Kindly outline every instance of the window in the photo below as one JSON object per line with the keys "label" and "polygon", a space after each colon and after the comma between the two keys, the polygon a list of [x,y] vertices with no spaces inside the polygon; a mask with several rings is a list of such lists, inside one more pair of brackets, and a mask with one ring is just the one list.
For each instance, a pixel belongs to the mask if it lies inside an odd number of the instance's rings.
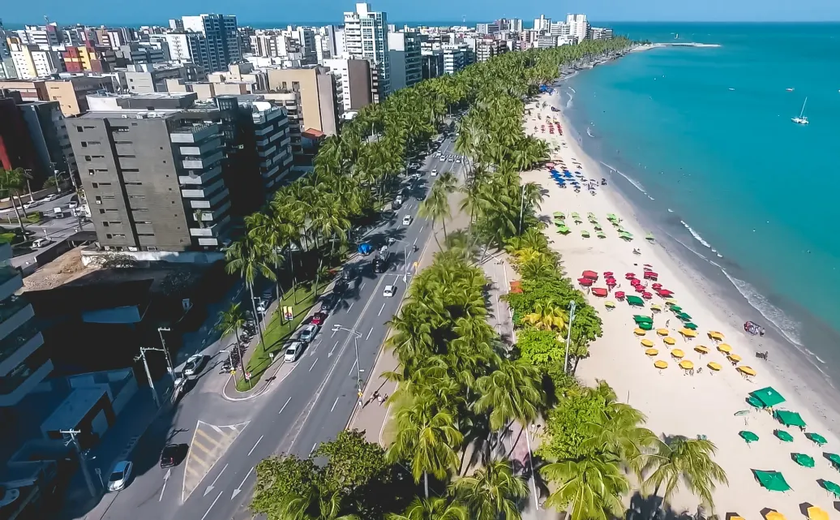
{"label": "window", "polygon": [[88,169],[88,173],[91,177],[92,176],[95,174],[95,170],[93,169]]}
{"label": "window", "polygon": [[143,200],[146,198],[145,195],[131,195],[130,194],[129,199],[136,200]]}
{"label": "window", "polygon": [[99,187],[98,183],[92,183],[92,187],[95,189]]}
{"label": "window", "polygon": [[117,155],[118,158],[136,158],[136,155]]}
{"label": "window", "polygon": [[140,182],[134,182],[124,181],[124,184],[128,186],[142,186],[142,183]]}
{"label": "window", "polygon": [[80,142],[81,146],[81,147],[86,148],[88,144],[87,142],[83,141]]}
{"label": "window", "polygon": [[[108,227],[110,226],[110,222],[106,221],[103,221],[102,224],[104,227]],[[103,210],[99,210],[102,211],[104,214],[104,211]]]}
{"label": "window", "polygon": [[[112,126],[111,129],[112,132],[128,132],[129,128],[125,126]],[[136,126],[136,122],[132,124]]]}
{"label": "window", "polygon": [[139,169],[127,169],[125,167],[122,171],[124,172],[122,173],[139,173]]}
{"label": "window", "polygon": [[79,126],[80,127],[76,127],[77,131],[80,133],[82,133],[84,131],[83,127]]}
{"label": "window", "polygon": [[99,209],[99,213],[101,214],[105,214],[106,212],[106,210],[104,209]]}

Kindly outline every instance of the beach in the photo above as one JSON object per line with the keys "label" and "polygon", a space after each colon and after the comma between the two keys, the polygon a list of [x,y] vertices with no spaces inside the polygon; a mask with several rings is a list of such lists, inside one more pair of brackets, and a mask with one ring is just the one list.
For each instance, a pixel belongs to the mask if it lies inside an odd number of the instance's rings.
{"label": "beach", "polygon": [[[840,481],[840,475],[823,454],[840,452],[840,442],[832,427],[839,420],[833,406],[824,404],[803,381],[810,373],[807,367],[799,366],[771,336],[751,336],[743,330],[743,314],[739,318],[738,303],[729,303],[711,289],[716,286],[667,247],[667,241],[644,239],[651,229],[612,185],[615,176],[583,151],[562,111],[559,89],[526,106],[525,131],[549,142],[553,162],[596,182],[595,196],[584,187],[578,194],[571,186],[560,188],[552,179],[547,168],[523,173],[521,181],[541,184],[547,195],[537,215],[548,223],[545,232],[562,259],[563,269],[573,281],[588,269],[600,274],[593,287],[605,287],[603,272],[612,270],[619,285],[606,297],[586,296],[602,317],[604,334],[590,346],[590,356],[579,363],[576,375],[588,386],[605,379],[621,399],[645,413],[648,427],[659,436],[706,437],[718,447],[715,459],[727,473],[730,485],[719,487],[714,494],[716,515],[735,513],[748,520],[761,518],[769,507],[790,519],[802,517],[804,502],[834,512],[834,499],[817,480]],[[644,264],[649,264],[662,284],[697,326],[697,338],[689,339],[680,334],[682,323],[665,305],[665,299],[655,294],[641,307],[632,307],[615,297],[615,290],[637,295],[624,274],[633,273],[641,280]],[[745,402],[750,392],[772,386],[787,400],[773,409],[797,411],[807,424],[806,430],[781,425],[768,411],[755,409]],[[792,489],[784,493],[766,490],[757,481],[752,470],[780,471]],[[696,513],[699,501],[682,487],[670,504],[675,513]],[[634,315],[653,316],[653,329],[642,336],[635,334]],[[620,217],[622,227],[633,235],[633,241],[623,241],[607,219],[609,213]],[[540,131],[547,117],[558,119],[564,135]],[[563,236],[552,222],[554,212],[563,212],[570,232]],[[809,454],[815,461],[815,468],[802,467],[793,460],[792,453]],[[741,361],[734,363],[717,350],[720,343],[728,344]],[[819,433],[829,441],[822,448],[807,438],[804,432]],[[587,216],[591,212],[602,226],[605,238],[598,238]],[[759,439],[748,444],[739,434],[743,431],[755,432]],[[665,328],[675,345],[667,346],[656,330]],[[659,353],[648,356],[641,340],[648,339]],[[776,430],[787,431],[794,440],[785,443],[774,434]],[[736,366],[750,366],[758,374],[747,378]],[[694,373],[679,368],[680,359],[693,362]],[[720,332],[724,339],[716,342],[707,336],[710,331]],[[771,351],[769,362],[755,357],[758,352]],[[654,361],[666,361],[667,369],[655,369]],[[571,213],[579,213],[582,224],[574,224]],[[694,351],[699,345],[709,348],[707,355]],[[720,364],[719,372],[708,368],[710,361]],[[683,358],[673,357],[674,349],[683,350]],[[660,305],[662,312],[652,312],[651,304]],[[606,309],[607,300],[617,304],[613,310]],[[588,239],[581,235],[582,229],[591,233]],[[599,185],[603,177],[608,185]]]}

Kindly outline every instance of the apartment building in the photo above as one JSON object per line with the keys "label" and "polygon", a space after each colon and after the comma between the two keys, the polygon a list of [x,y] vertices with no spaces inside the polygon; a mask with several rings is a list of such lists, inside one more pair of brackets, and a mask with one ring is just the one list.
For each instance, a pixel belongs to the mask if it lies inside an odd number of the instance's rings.
{"label": "apartment building", "polygon": [[453,74],[463,69],[474,62],[474,54],[467,44],[461,43],[459,44],[446,44],[442,46],[443,62],[443,74]]}
{"label": "apartment building", "polygon": [[0,90],[4,89],[19,92],[23,101],[58,101],[59,105],[64,116],[69,117],[76,116],[88,110],[86,95],[101,91],[114,91],[112,78],[105,76],[98,76],[86,75],[54,80],[42,80],[28,81],[22,80],[0,81]]}
{"label": "apartment building", "polygon": [[203,37],[198,54],[191,54],[192,61],[211,72],[226,70],[229,64],[238,62],[242,59],[237,20],[235,15],[202,14],[195,16],[182,16],[182,23],[185,31],[199,34]]}
{"label": "apartment building", "polygon": [[486,39],[476,41],[475,52],[476,62],[483,62],[488,60],[493,57],[508,51],[508,48],[504,40]]}
{"label": "apartment building", "polygon": [[64,66],[59,53],[48,48],[45,49],[35,44],[29,44],[16,37],[8,37],[7,42],[16,72],[16,76],[21,79],[33,79],[47,76],[64,71]]}
{"label": "apartment building", "polygon": [[344,45],[346,53],[349,57],[359,59],[366,59],[372,62],[376,68],[378,80],[377,82],[378,88],[374,96],[374,102],[382,102],[391,91],[390,80],[390,70],[388,44],[387,13],[372,11],[369,3],[357,3],[355,12],[344,12]]}
{"label": "apartment building", "polygon": [[98,73],[109,72],[115,69],[117,65],[117,57],[115,52],[111,49],[107,47],[93,45],[90,41],[83,45],[77,46],[69,46],[61,53],[66,72],[71,73],[80,73],[89,72]]}
{"label": "apartment building", "polygon": [[267,69],[269,92],[265,94],[265,99],[271,99],[274,92],[286,93],[291,92],[296,92],[300,103],[298,113],[303,122],[301,126],[305,129],[310,128],[320,131],[327,135],[336,135],[338,131],[338,108],[335,83],[332,74],[324,67],[309,67],[307,68],[281,69]]}
{"label": "apartment building", "polygon": [[34,167],[32,171],[32,182],[34,186],[53,175],[55,171],[62,172],[75,172],[77,168],[64,117],[57,101],[32,101],[18,103],[17,108],[21,115],[26,126],[28,138],[34,155]]}
{"label": "apartment building", "polygon": [[126,85],[129,91],[137,93],[167,92],[167,80],[174,79],[186,82],[200,81],[205,78],[200,68],[190,62],[178,65],[166,64],[135,64],[129,65],[124,73]]}
{"label": "apartment building", "polygon": [[325,60],[323,63],[335,77],[336,93],[340,114],[346,114],[357,111],[373,102],[373,73],[375,69],[368,60],[334,58]]}
{"label": "apartment building", "polygon": [[423,79],[422,72],[421,42],[419,34],[412,31],[403,31],[401,32],[388,32],[388,38],[391,90],[392,92],[414,85]]}

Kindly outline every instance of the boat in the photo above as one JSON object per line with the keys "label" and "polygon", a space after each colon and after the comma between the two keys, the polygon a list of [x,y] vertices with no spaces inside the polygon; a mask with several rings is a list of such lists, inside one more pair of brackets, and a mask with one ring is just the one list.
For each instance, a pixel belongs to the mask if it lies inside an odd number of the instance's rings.
{"label": "boat", "polygon": [[789,92],[793,92],[794,90],[794,88],[787,88],[786,91]]}
{"label": "boat", "polygon": [[800,113],[798,117],[791,118],[791,121],[796,124],[805,125],[809,124],[808,118],[804,115],[804,111],[807,101],[807,96],[803,103]]}

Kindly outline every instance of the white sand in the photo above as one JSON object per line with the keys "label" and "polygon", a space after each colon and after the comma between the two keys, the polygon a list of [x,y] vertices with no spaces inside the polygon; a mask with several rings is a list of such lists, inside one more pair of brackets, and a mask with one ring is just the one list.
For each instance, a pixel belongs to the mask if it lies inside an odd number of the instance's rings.
{"label": "white sand", "polygon": [[[571,186],[563,190],[555,185],[546,169],[522,174],[523,182],[539,182],[549,193],[539,213],[549,217],[556,211],[565,212],[571,233],[563,237],[552,224],[545,230],[554,248],[560,252],[567,275],[576,281],[584,270],[613,271],[624,292],[636,294],[624,276],[627,271],[642,276],[642,264],[651,263],[664,287],[673,291],[678,302],[698,326],[698,338],[686,341],[679,335],[680,321],[668,310],[654,315],[654,329],[665,327],[667,318],[677,347],[703,372],[686,376],[654,330],[646,334],[660,354],[650,359],[634,333],[633,314],[651,314],[650,303],[664,305],[664,299],[656,295],[641,309],[630,306],[611,295],[606,298],[587,297],[599,311],[604,323],[604,336],[591,345],[591,357],[580,362],[577,375],[589,385],[602,378],[614,388],[619,397],[648,415],[647,426],[660,435],[707,436],[719,449],[715,460],[725,469],[731,484],[715,491],[716,512],[721,519],[727,513],[737,513],[748,520],[761,518],[762,509],[772,508],[792,519],[803,517],[799,505],[808,502],[836,515],[832,497],[818,484],[817,478],[840,482],[840,475],[823,456],[823,452],[840,452],[840,442],[819,420],[820,415],[805,405],[785,379],[776,375],[751,349],[748,335],[731,322],[663,249],[644,240],[647,231],[639,226],[627,203],[607,186],[599,186],[594,197],[584,188],[577,195]],[[754,411],[744,418],[734,413],[751,408],[744,402],[749,392],[771,385],[789,400],[778,407],[799,412],[808,425],[807,431],[823,434],[830,442],[821,448],[808,440],[798,428],[787,429],[795,441],[785,444],[773,435],[775,428],[785,429],[766,412]],[[573,138],[538,131],[547,116],[559,119],[564,131],[568,126],[561,113],[529,105],[533,115],[526,116],[525,129],[531,135],[536,124],[538,137],[544,138],[552,148],[564,144],[560,152],[552,152],[552,159],[562,159],[570,170],[601,181],[602,174],[597,163],[585,155]],[[721,331],[734,352],[742,356],[742,364],[752,366],[759,374],[750,381],[742,377],[706,335],[711,330]],[[753,478],[752,469],[781,471],[793,490],[783,493],[767,491]],[[670,505],[677,512],[695,512],[700,501],[682,489]],[[626,244],[605,217],[614,212],[636,239]],[[793,452],[810,454],[816,461],[816,468],[802,468],[790,458]],[[585,214],[594,213],[608,238],[598,239]],[[737,434],[742,430],[752,431],[761,438],[748,446]],[[539,100],[559,108],[557,95],[544,94]],[[711,360],[721,364],[722,370],[714,374],[706,365]],[[706,345],[712,352],[702,356],[692,349],[698,345]],[[668,368],[661,371],[653,367],[653,360],[668,361]],[[569,215],[577,211],[585,222],[576,226]],[[616,301],[617,307],[610,312],[605,309],[604,300]],[[579,235],[584,228],[592,234],[588,240]],[[593,287],[605,287],[602,275]],[[633,248],[641,248],[641,256],[633,255]],[[583,166],[575,167],[573,157]]]}

